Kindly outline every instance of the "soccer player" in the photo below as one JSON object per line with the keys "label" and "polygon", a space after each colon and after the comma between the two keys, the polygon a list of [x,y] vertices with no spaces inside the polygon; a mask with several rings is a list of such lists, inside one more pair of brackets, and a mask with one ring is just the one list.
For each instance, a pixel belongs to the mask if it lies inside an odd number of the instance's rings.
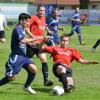
{"label": "soccer player", "polygon": [[18,74],[21,69],[22,68],[23,68],[27,71],[28,75],[27,74],[27,79],[24,85],[24,89],[30,93],[33,94],[37,93],[34,91],[36,90],[33,90],[30,86],[30,85],[34,79],[35,77],[35,75],[37,71],[36,65],[33,63],[31,59],[26,56],[25,51],[25,47],[26,45],[24,44],[29,44],[31,45],[33,41],[33,38],[25,38],[25,28],[29,23],[29,21],[30,15],[29,15],[25,13],[21,13],[19,16],[19,20],[18,18],[19,21],[17,25],[15,27],[12,32],[11,41],[11,54],[10,52],[9,58],[5,66],[6,68],[6,70],[4,78],[3,77],[0,81],[0,86],[1,86],[8,83],[9,82],[15,80],[16,74]]}
{"label": "soccer player", "polygon": [[0,11],[0,42],[4,43],[5,41],[6,43],[5,34],[4,27],[8,29],[7,24],[7,22],[5,17],[1,12],[1,8]]}
{"label": "soccer player", "polygon": [[82,41],[82,36],[80,28],[80,21],[81,23],[80,19],[79,8],[77,8],[76,7],[75,12],[72,17],[71,22],[72,20],[72,28],[71,33],[67,34],[70,36],[71,36],[75,33],[73,32],[77,32],[78,36],[79,42],[81,45],[85,45],[87,43]]}
{"label": "soccer player", "polygon": [[60,81],[62,82],[65,92],[67,92],[71,91],[72,88],[73,90],[74,82],[73,84],[72,72],[72,68],[71,64],[73,60],[77,61],[78,63],[85,64],[99,64],[99,62],[95,61],[89,61],[83,58],[78,50],[74,49],[75,48],[70,48],[68,47],[70,38],[68,35],[69,34],[62,34],[60,38],[60,42],[59,46],[42,46],[42,49],[43,51],[48,53],[51,54],[51,55],[53,59],[54,64],[53,67],[53,72],[54,74],[59,80]]}
{"label": "soccer player", "polygon": [[38,47],[38,46],[41,42],[41,41],[44,37],[44,34],[45,28],[49,31],[47,27],[46,28],[44,13],[45,15],[45,6],[41,5],[40,4],[37,8],[37,14],[32,16],[31,17],[29,25],[29,28],[26,28],[26,32],[31,36],[29,37],[33,37],[39,40],[40,38],[40,41],[39,42],[32,46],[28,45],[27,46],[27,52],[26,52],[28,57],[32,58],[35,53],[39,58],[42,64],[42,69],[44,80],[44,84],[45,86],[49,86],[53,85],[53,82],[49,80],[48,79],[48,67],[47,63],[46,54],[41,51]]}
{"label": "soccer player", "polygon": [[59,44],[60,39],[59,38],[58,30],[63,30],[63,28],[59,27],[59,10],[56,8],[55,8],[52,13],[52,15],[47,17],[47,25],[49,29],[53,32],[52,34],[48,33],[49,36],[50,34],[51,38],[47,43],[47,45],[54,45]]}
{"label": "soccer player", "polygon": [[91,50],[94,52],[96,51],[97,45],[98,47],[100,43],[100,39],[99,38],[93,46]]}

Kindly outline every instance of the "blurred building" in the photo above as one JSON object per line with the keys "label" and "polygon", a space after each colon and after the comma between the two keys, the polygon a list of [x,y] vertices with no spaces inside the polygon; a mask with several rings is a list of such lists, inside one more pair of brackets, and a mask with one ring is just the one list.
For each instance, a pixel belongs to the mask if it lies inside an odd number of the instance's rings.
{"label": "blurred building", "polygon": [[100,9],[100,0],[89,0],[88,4],[88,8],[91,9]]}
{"label": "blurred building", "polygon": [[79,0],[35,0],[34,4],[35,3],[36,4],[40,4],[51,5],[55,5],[59,7],[59,8],[63,10],[64,9],[73,9],[77,6],[80,6],[80,4]]}

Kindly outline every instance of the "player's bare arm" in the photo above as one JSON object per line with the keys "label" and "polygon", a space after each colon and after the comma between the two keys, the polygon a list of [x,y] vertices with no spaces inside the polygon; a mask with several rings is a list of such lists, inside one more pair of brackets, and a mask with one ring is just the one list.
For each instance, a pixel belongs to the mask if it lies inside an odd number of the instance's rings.
{"label": "player's bare arm", "polygon": [[32,38],[25,38],[20,41],[20,42],[24,44],[28,44],[33,42],[35,40]]}
{"label": "player's bare arm", "polygon": [[91,61],[83,59],[81,59],[80,58],[79,63],[84,64],[100,64],[100,62],[96,61]]}

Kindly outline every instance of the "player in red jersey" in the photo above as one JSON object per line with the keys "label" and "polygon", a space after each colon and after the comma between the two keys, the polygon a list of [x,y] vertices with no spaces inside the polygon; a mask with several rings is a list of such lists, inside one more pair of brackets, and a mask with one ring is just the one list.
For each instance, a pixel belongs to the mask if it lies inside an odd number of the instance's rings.
{"label": "player in red jersey", "polygon": [[54,64],[53,67],[53,72],[55,76],[59,78],[59,81],[61,81],[63,85],[65,92],[70,92],[70,90],[72,90],[74,85],[72,75],[72,69],[71,64],[73,60],[77,61],[78,63],[85,64],[99,64],[99,62],[95,61],[90,61],[86,60],[81,56],[80,52],[73,48],[70,48],[68,47],[69,43],[69,36],[67,34],[63,34],[60,39],[60,45],[58,46],[42,46],[43,51],[47,52],[47,53],[51,54],[51,55],[53,59]]}
{"label": "player in red jersey", "polygon": [[31,16],[30,23],[29,24],[29,28],[26,28],[26,32],[31,36],[29,37],[33,37],[37,42],[37,43],[31,46],[29,45],[27,45],[27,51],[26,52],[28,57],[32,58],[35,53],[39,58],[42,64],[42,70],[44,78],[44,84],[45,86],[49,86],[53,85],[53,82],[49,80],[48,79],[48,67],[47,63],[46,54],[42,52],[43,51],[38,48],[39,44],[43,41],[45,29],[46,27],[47,31],[49,31],[45,24],[45,15],[44,17],[45,11],[45,6],[41,5],[39,5],[37,9],[37,14],[33,16]]}

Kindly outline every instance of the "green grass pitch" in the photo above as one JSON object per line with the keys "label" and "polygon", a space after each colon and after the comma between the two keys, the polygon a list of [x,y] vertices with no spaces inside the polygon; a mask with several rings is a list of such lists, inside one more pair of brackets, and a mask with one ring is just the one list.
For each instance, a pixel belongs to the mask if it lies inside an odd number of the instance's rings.
{"label": "green grass pitch", "polygon": [[[51,94],[51,92],[52,88],[56,85],[61,85],[61,84],[53,74],[52,71],[52,61],[49,57],[51,56],[49,55],[46,57],[48,58],[49,72],[49,79],[51,79],[54,83],[54,85],[50,87],[45,87],[43,84],[43,78],[41,70],[41,64],[39,60],[36,56],[34,57],[33,58],[33,59],[36,64],[38,68],[38,71],[36,77],[34,81],[31,85],[37,92],[37,94],[35,95],[31,95],[23,91],[23,85],[25,81],[27,76],[26,72],[22,69],[20,73],[17,75],[16,80],[8,84],[1,87],[0,88],[0,100],[99,100],[100,98],[100,65],[83,65],[75,62],[75,60],[72,64],[73,72],[73,77],[75,82],[76,90],[71,93],[67,93],[62,96],[55,96]],[[100,26],[81,26],[83,40],[87,42],[88,43],[84,46],[80,45],[79,44],[78,38],[76,33],[71,37],[70,46],[75,48],[82,52],[83,57],[89,60],[96,60],[100,61],[100,46],[97,48],[96,53],[92,53],[91,50],[91,48],[98,38],[100,38]],[[6,36],[7,42],[3,44],[1,42],[0,45],[0,79],[4,76],[5,70],[5,62],[7,61],[9,53],[10,53],[10,39],[12,28],[15,26],[10,26],[10,31],[6,30]],[[64,29],[66,30],[66,34],[68,32],[70,32],[71,27],[69,26],[64,26]],[[63,32],[59,31],[60,34],[63,34],[61,33]]]}

